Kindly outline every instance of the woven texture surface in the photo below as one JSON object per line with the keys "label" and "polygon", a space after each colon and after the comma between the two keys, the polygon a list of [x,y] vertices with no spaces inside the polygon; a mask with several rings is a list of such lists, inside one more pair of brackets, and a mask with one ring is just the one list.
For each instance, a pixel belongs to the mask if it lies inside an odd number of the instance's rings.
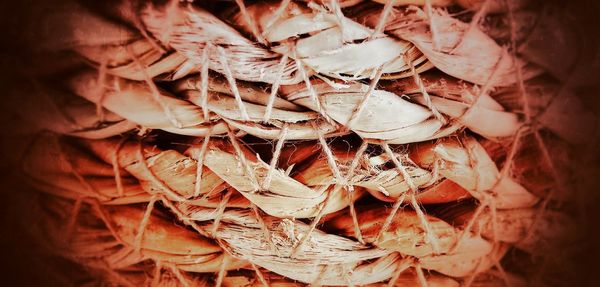
{"label": "woven texture surface", "polygon": [[589,148],[598,120],[576,93],[587,80],[577,69],[579,45],[577,29],[555,4],[540,5],[534,1],[453,1],[449,0],[413,1],[215,1],[190,2],[109,1],[103,4],[71,1],[43,16],[48,36],[39,47],[51,56],[12,96],[27,94],[34,100],[15,111],[24,117],[34,114],[16,155],[23,175],[37,191],[28,216],[38,218],[30,230],[52,254],[75,263],[89,274],[80,283],[120,286],[561,286],[569,282],[550,271],[559,267],[570,277],[569,249],[583,237],[577,223],[579,154]]}

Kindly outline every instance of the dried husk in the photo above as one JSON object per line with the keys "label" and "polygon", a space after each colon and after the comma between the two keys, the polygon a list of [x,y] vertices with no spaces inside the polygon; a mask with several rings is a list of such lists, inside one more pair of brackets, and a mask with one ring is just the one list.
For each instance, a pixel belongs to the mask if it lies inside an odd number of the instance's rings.
{"label": "dried husk", "polygon": [[[576,237],[578,233],[576,225],[571,217],[563,213],[551,210],[547,210],[540,216],[540,210],[535,208],[522,209],[498,210],[496,217],[496,223],[498,230],[496,240],[513,244],[518,248],[526,251],[532,254],[538,254],[542,250],[555,249]],[[492,214],[489,212],[485,212],[477,218],[477,223],[475,226],[478,230],[484,237],[492,239],[494,235]],[[463,225],[473,217],[472,210],[457,217],[453,217],[452,220],[456,225]]]}
{"label": "dried husk", "polygon": [[[194,195],[194,191],[197,165],[196,161],[173,150],[162,151],[153,146],[132,141],[124,142],[119,148],[119,140],[89,141],[83,142],[91,152],[102,159],[106,162],[111,163],[116,154],[119,166],[135,176],[140,182],[143,188],[150,194],[164,194],[173,197],[166,192],[171,191],[178,195],[188,198]],[[224,189],[223,183],[225,182],[209,169],[203,166],[203,175],[201,183],[200,195]],[[164,190],[162,186],[156,183],[160,181],[170,190]],[[174,200],[182,200],[177,198],[171,198]]]}
{"label": "dried husk", "polygon": [[[399,211],[386,231],[379,235],[380,229],[390,212],[389,210],[383,211],[377,206],[361,206],[361,212],[358,216],[359,226],[365,242],[370,243],[380,248],[396,251],[404,255],[413,256],[419,258],[425,257],[434,254],[434,249],[426,236],[426,232],[423,228],[416,212],[407,210]],[[438,239],[439,253],[447,253],[455,243],[458,237],[454,227],[443,221],[429,215],[427,219],[430,225],[434,235]],[[352,219],[344,214],[341,216],[333,218],[327,221],[328,228],[332,228],[336,233],[340,233],[347,236],[353,236],[354,232]]]}
{"label": "dried husk", "polygon": [[172,264],[178,268],[195,272],[218,272],[224,255],[228,258],[226,269],[236,269],[247,266],[247,262],[236,260],[223,253],[221,248],[210,239],[201,237],[194,232],[173,224],[158,215],[150,215],[143,232],[142,240],[139,242],[140,252],[134,252],[136,235],[139,230],[139,223],[144,215],[144,210],[125,206],[109,207],[101,211],[108,221],[101,220],[97,212],[87,208],[82,210],[72,228],[78,232],[70,233],[65,233],[65,226],[61,224],[61,220],[66,220],[70,207],[69,203],[54,200],[49,206],[51,210],[44,211],[48,221],[44,228],[45,234],[51,241],[50,246],[62,252],[67,252],[77,261],[92,268],[109,268],[122,269],[149,259],[158,260],[167,264]]}
{"label": "dried husk", "polygon": [[467,190],[472,191],[472,195],[480,200],[485,201],[486,199],[482,196],[481,191],[486,191],[490,190],[494,191],[493,200],[496,207],[502,209],[507,209],[521,207],[530,207],[537,203],[539,199],[524,188],[519,183],[508,177],[500,177],[500,172],[483,147],[474,138],[467,138],[460,140],[456,140],[449,138],[443,140],[420,145],[415,147],[411,157],[418,165],[431,167],[437,159],[442,160],[443,164],[439,171],[440,174],[460,185]]}
{"label": "dried husk", "polygon": [[[538,67],[529,67],[523,60],[513,58],[506,49],[502,48],[492,39],[476,27],[472,27],[450,16],[445,12],[436,10],[434,14],[436,25],[436,37],[437,45],[433,42],[431,33],[425,13],[418,8],[405,9],[394,15],[390,15],[385,30],[389,34],[412,43],[421,51],[434,66],[447,74],[479,85],[506,86],[517,83],[516,65],[522,66],[524,80],[532,77],[541,73]],[[367,7],[355,13],[360,22],[372,27],[378,24],[380,15],[379,9]]]}
{"label": "dried husk", "polygon": [[44,130],[77,137],[96,139],[109,137],[121,134],[131,130],[135,128],[136,124],[123,118],[116,114],[105,109],[101,109],[101,116],[98,112],[96,105],[88,101],[58,89],[50,87],[50,85],[44,83],[30,82],[23,82],[21,91],[13,90],[8,92],[8,97],[10,100],[19,101],[27,100],[29,104],[16,107],[16,112],[23,120],[32,124],[38,132]]}
{"label": "dried husk", "polygon": [[[104,83],[98,83],[98,77],[91,72],[81,74],[70,80],[70,87],[74,93],[90,101],[103,106],[109,110],[121,116],[146,128],[159,129],[174,133],[193,136],[204,136],[211,130],[213,134],[224,133],[227,128],[221,123],[217,122],[213,123],[202,119],[201,108],[186,101],[178,99],[157,88],[158,100],[153,99],[152,93],[156,93],[146,84],[113,77],[107,77]],[[103,93],[94,93],[94,91],[103,91]],[[129,108],[135,106],[135,111]],[[161,107],[161,102],[165,107]]]}
{"label": "dried husk", "polygon": [[[229,57],[228,62],[234,78],[248,81],[273,83],[279,78],[282,84],[290,84],[302,81],[295,72],[296,68],[293,62],[288,62],[285,67],[281,76],[278,72],[278,65],[280,61],[276,54],[254,43],[243,36],[237,31],[204,9],[197,7],[184,7],[184,4],[170,6],[149,5],[142,11],[141,18],[145,26],[163,45],[171,47],[188,58],[195,64],[204,64],[199,61],[202,57],[203,50],[208,45],[222,45],[226,55],[235,55],[235,57]],[[224,70],[218,51],[213,47],[208,53],[210,69],[223,74]]]}
{"label": "dried husk", "polygon": [[[344,194],[342,188],[331,186],[323,186],[312,188],[308,187],[288,176],[282,171],[277,169],[272,171],[272,179],[268,190],[260,189],[269,169],[269,165],[258,158],[246,148],[241,149],[243,155],[237,155],[226,142],[211,140],[206,154],[204,164],[222,179],[263,210],[270,215],[285,218],[303,218],[316,216],[320,205],[327,199],[327,203],[323,208],[325,213],[330,213],[344,208],[347,203],[344,199]],[[252,174],[247,174],[245,165],[238,160],[238,156],[244,156]]]}
{"label": "dried husk", "polygon": [[[424,65],[425,58],[407,42],[395,40],[382,35],[371,39],[374,31],[345,17],[340,21],[343,30],[337,27],[339,22],[334,14],[322,11],[316,12],[299,5],[288,5],[287,9],[281,14],[274,15],[279,4],[274,2],[264,2],[247,7],[248,13],[256,21],[259,33],[263,33],[267,42],[274,43],[273,50],[301,60],[301,62],[315,72],[337,78],[355,79],[368,78],[373,78],[377,69],[383,67],[383,73],[390,74],[401,74],[408,77],[410,68],[402,55],[407,54],[415,66],[421,65],[420,72],[430,67]],[[242,14],[237,14],[234,21],[242,31],[249,33],[251,31],[243,19]],[[310,34],[309,37],[296,39],[299,35]]]}

